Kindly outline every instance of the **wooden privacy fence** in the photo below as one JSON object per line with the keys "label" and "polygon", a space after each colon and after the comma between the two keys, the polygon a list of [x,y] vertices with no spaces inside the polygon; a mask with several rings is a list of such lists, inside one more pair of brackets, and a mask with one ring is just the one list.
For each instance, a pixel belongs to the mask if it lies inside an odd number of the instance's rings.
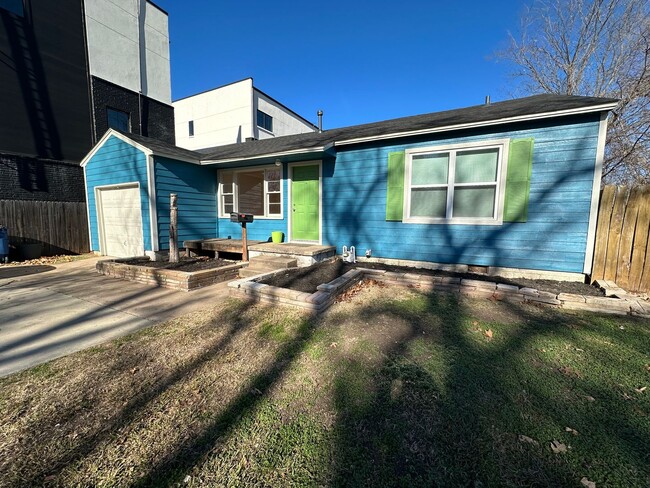
{"label": "wooden privacy fence", "polygon": [[609,185],[602,188],[597,225],[592,281],[603,279],[613,281],[626,290],[646,292],[650,291],[650,185],[636,187],[631,189],[626,187]]}
{"label": "wooden privacy fence", "polygon": [[52,255],[66,253],[84,253],[89,251],[89,241],[86,208],[86,204],[82,202],[33,201],[21,200],[0,200],[0,224],[8,228],[10,246],[17,247],[24,243],[41,243],[43,255]]}

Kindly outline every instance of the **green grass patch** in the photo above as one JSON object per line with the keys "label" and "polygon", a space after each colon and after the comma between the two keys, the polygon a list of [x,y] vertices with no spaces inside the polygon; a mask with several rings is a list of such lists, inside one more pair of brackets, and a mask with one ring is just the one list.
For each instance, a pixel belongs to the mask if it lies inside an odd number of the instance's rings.
{"label": "green grass patch", "polygon": [[155,333],[142,332],[88,353],[80,353],[0,381],[0,473],[0,486],[316,486],[525,486],[576,487],[584,477],[600,486],[650,487],[650,325],[634,318],[566,313],[522,305],[468,300],[410,290],[368,287],[349,303],[336,304],[324,317],[312,319],[290,309],[228,301],[223,307],[158,326]]}

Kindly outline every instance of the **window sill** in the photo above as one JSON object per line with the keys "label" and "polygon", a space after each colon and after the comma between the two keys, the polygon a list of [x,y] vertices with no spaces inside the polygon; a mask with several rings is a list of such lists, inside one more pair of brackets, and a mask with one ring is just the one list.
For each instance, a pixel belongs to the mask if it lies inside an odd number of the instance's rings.
{"label": "window sill", "polygon": [[[254,220],[282,220],[285,218],[284,217],[280,215],[276,216],[259,216],[253,215]],[[225,216],[221,215],[217,217],[219,218],[217,219],[230,219],[230,215]]]}
{"label": "window sill", "polygon": [[258,129],[267,134],[275,137],[275,136],[274,132],[268,130],[263,127],[259,126],[257,126]]}
{"label": "window sill", "polygon": [[446,225],[470,225],[493,226],[499,226],[504,224],[502,218],[498,219],[482,219],[478,218],[450,219],[437,219],[417,217],[405,218],[401,222],[409,224],[423,224]]}

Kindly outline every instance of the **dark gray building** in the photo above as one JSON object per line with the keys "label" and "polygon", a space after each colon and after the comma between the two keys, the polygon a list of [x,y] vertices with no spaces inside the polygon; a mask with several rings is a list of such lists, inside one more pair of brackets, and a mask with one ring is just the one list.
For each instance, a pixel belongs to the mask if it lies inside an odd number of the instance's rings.
{"label": "dark gray building", "polygon": [[83,175],[79,162],[109,127],[174,143],[174,119],[171,101],[168,26],[167,13],[151,2],[144,0],[60,0],[56,2],[23,0],[0,0],[0,156],[0,224],[8,227],[12,246],[17,247],[24,242],[42,243],[44,253],[81,252],[89,250]]}

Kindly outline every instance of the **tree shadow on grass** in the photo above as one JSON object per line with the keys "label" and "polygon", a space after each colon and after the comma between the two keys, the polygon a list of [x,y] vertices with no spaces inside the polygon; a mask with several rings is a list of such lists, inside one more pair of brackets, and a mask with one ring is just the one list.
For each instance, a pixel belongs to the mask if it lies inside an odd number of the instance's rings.
{"label": "tree shadow on grass", "polygon": [[[369,325],[388,318],[410,324],[409,332],[384,351],[382,363],[369,369],[360,358],[341,370],[335,384],[335,401],[338,412],[338,422],[334,431],[336,457],[332,484],[336,486],[577,486],[584,475],[613,485],[644,486],[648,481],[648,432],[633,421],[632,407],[625,408],[604,385],[569,369],[554,368],[547,362],[531,363],[535,347],[547,338],[578,342],[575,327],[580,318],[546,309],[538,313],[537,309],[519,304],[499,304],[522,319],[509,330],[496,330],[494,339],[488,338],[483,327],[455,296],[430,294],[405,302],[386,302],[381,306],[372,305],[358,312]],[[553,439],[575,447],[567,453],[555,455],[549,447]],[[584,432],[576,437],[564,430],[565,425]],[[522,441],[518,435],[526,435],[532,442]],[[588,401],[590,395],[599,399],[595,402]]]}
{"label": "tree shadow on grass", "polygon": [[[135,422],[146,411],[147,407],[167,392],[183,382],[196,370],[218,357],[242,334],[256,325],[254,318],[244,313],[251,307],[248,303],[242,301],[232,302],[230,306],[207,326],[226,328],[223,332],[197,356],[186,362],[181,362],[179,366],[155,377],[148,383],[139,386],[139,392],[133,396],[119,409],[104,419],[97,428],[86,433],[77,441],[71,449],[64,449],[58,454],[48,460],[46,464],[29,468],[29,475],[21,477],[21,486],[41,486],[46,478],[55,479],[67,468],[89,456],[104,442],[111,439],[116,432]],[[62,425],[76,417],[85,415],[86,410],[94,406],[89,404],[89,400],[85,398],[81,404],[73,402],[67,410],[57,410],[56,419]],[[127,361],[120,357],[116,357],[108,368],[111,372],[110,378],[116,377],[133,367],[142,366],[146,359],[142,354]],[[159,466],[160,476],[169,476],[170,471],[182,458],[180,451]],[[46,437],[51,429],[52,418],[42,418],[38,425],[31,425],[30,430]],[[245,400],[240,400],[239,406],[245,404]],[[22,459],[21,464],[30,462]],[[174,460],[177,454],[179,461]]]}

